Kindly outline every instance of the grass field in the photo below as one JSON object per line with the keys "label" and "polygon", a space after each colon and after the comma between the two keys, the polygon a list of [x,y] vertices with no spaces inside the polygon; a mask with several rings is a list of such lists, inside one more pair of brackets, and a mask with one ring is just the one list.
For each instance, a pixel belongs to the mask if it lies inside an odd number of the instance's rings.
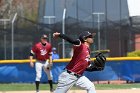
{"label": "grass field", "polygon": [[[17,83],[16,84],[14,83],[12,83],[7,84],[0,84],[0,91],[30,91],[35,90],[35,85],[33,84]],[[132,84],[95,84],[96,90],[103,90],[118,89],[133,89],[137,88],[140,89],[140,83],[134,83]],[[40,84],[40,90],[49,90],[49,85],[47,84]],[[73,87],[74,90],[79,90],[79,88],[77,88]],[[54,84],[54,88],[56,88],[56,84]]]}

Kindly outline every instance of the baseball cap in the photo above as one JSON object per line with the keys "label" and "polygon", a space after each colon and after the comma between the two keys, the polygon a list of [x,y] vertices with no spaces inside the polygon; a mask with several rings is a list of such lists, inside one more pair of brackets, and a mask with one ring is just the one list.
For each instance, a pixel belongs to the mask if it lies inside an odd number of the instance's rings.
{"label": "baseball cap", "polygon": [[41,37],[41,38],[46,39],[49,37],[45,34],[44,33]]}
{"label": "baseball cap", "polygon": [[90,33],[89,31],[85,31],[83,32],[79,35],[79,39],[82,41],[83,41],[87,38],[89,37],[93,38],[96,34],[97,33]]}

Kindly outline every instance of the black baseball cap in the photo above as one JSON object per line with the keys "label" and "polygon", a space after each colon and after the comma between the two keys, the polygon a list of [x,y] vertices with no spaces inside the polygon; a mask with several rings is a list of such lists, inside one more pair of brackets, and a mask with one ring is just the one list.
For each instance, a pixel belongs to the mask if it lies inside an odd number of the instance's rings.
{"label": "black baseball cap", "polygon": [[89,37],[93,38],[96,34],[97,33],[90,33],[89,31],[86,31],[82,32],[79,36],[80,41],[84,42],[85,39]]}
{"label": "black baseball cap", "polygon": [[49,37],[45,34],[44,33],[41,37],[41,38],[46,39]]}

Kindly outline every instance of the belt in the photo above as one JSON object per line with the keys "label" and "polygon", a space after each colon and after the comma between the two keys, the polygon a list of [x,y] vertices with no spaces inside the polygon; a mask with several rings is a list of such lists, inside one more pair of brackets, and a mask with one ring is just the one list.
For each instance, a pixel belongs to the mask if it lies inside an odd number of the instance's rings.
{"label": "belt", "polygon": [[68,73],[77,77],[78,78],[82,76],[75,73],[68,70],[66,70],[67,72]]}

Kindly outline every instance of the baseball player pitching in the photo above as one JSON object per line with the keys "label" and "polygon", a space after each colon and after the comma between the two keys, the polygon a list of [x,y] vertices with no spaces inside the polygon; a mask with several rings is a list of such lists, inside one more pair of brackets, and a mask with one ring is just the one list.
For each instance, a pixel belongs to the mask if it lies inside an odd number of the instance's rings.
{"label": "baseball player pitching", "polygon": [[[87,90],[87,93],[96,93],[94,84],[90,81],[87,77],[83,76],[83,74],[85,70],[90,71],[92,71],[103,70],[94,65],[91,66],[90,55],[90,46],[94,41],[93,42],[93,38],[95,34],[94,32],[93,34],[87,31],[85,31],[79,35],[79,39],[75,40],[63,34],[57,32],[53,33],[53,37],[56,38],[61,38],[69,42],[74,45],[73,48],[73,52],[74,50],[73,56],[71,60],[67,66],[66,66],[64,71],[60,74],[57,87],[54,93],[66,93],[74,84],[79,87],[83,89]],[[98,57],[99,60],[96,60],[96,62],[98,65],[103,64],[104,66],[105,58],[101,56],[102,57]],[[100,64],[98,64],[98,61],[100,61]]]}
{"label": "baseball player pitching", "polygon": [[46,36],[45,34],[41,36],[41,41],[35,44],[32,48],[30,54],[30,66],[33,67],[34,67],[34,63],[32,62],[34,54],[36,58],[35,66],[36,76],[35,82],[36,86],[36,93],[39,93],[39,86],[42,73],[42,69],[44,70],[47,75],[48,79],[48,82],[50,86],[50,91],[53,92],[52,76],[51,70],[52,62],[52,48],[51,44],[47,42],[47,37],[48,39],[47,34]]}

